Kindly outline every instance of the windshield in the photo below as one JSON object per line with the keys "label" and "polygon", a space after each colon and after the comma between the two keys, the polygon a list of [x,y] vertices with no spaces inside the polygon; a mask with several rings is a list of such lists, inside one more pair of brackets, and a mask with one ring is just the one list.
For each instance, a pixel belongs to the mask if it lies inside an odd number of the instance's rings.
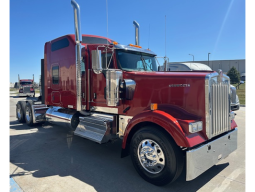
{"label": "windshield", "polygon": [[31,82],[20,82],[21,85],[31,85],[33,83]]}
{"label": "windshield", "polygon": [[155,56],[144,53],[138,52],[129,51],[121,50],[117,50],[117,61],[120,68],[124,70],[131,71],[157,71],[157,67],[156,63]]}

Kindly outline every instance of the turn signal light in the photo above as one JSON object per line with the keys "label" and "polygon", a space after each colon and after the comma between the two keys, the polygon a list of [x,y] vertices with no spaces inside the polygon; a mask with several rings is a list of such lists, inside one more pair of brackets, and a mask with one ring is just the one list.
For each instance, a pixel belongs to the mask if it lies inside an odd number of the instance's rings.
{"label": "turn signal light", "polygon": [[150,110],[157,110],[158,108],[158,107],[157,103],[152,103],[150,108],[152,109]]}
{"label": "turn signal light", "polygon": [[117,45],[119,43],[115,41],[111,42],[115,45]]}

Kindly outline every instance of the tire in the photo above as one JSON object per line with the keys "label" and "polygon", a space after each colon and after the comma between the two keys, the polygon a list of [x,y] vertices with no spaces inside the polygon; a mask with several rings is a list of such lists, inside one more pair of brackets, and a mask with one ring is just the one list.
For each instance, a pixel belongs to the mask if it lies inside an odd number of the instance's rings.
{"label": "tire", "polygon": [[[182,172],[184,164],[184,158],[181,149],[179,148],[171,137],[160,131],[160,130],[150,126],[146,126],[136,132],[132,138],[130,148],[130,153],[133,164],[136,170],[141,177],[145,180],[155,185],[162,186],[174,181],[179,177]],[[148,153],[148,149],[150,150]]]}
{"label": "tire", "polygon": [[32,107],[30,102],[27,102],[25,109],[25,115],[24,113],[25,117],[25,122],[26,120],[27,125],[32,126],[33,124],[33,120]]}
{"label": "tire", "polygon": [[24,123],[25,122],[24,113],[22,106],[22,103],[20,102],[18,102],[16,106],[16,116],[18,120],[20,123]]}

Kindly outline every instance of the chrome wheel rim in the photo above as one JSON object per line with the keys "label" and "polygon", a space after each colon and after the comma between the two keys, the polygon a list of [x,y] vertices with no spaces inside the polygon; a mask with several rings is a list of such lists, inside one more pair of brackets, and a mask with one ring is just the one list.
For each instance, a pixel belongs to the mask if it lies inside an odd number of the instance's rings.
{"label": "chrome wheel rim", "polygon": [[21,119],[21,109],[19,105],[17,107],[17,115],[18,119]]}
{"label": "chrome wheel rim", "polygon": [[31,117],[31,113],[29,109],[30,108],[26,108],[26,118],[29,123]]}
{"label": "chrome wheel rim", "polygon": [[143,168],[148,172],[153,174],[157,174],[161,172],[164,168],[165,164],[165,156],[159,144],[154,141],[150,139],[144,139],[146,140],[142,140],[138,146],[137,152],[138,158]]}

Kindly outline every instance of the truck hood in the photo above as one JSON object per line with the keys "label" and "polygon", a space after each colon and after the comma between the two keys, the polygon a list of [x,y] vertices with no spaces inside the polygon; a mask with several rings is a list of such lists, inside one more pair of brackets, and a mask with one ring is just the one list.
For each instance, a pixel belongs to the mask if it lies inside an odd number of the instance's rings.
{"label": "truck hood", "polygon": [[204,71],[198,72],[192,72],[187,72],[123,72],[123,79],[131,79],[135,81],[136,85],[133,99],[129,101],[127,99],[124,103],[130,106],[127,116],[128,115],[132,116],[145,110],[149,110],[151,103],[158,103],[158,109],[167,112],[177,119],[204,119],[205,115],[205,76],[213,72]]}

